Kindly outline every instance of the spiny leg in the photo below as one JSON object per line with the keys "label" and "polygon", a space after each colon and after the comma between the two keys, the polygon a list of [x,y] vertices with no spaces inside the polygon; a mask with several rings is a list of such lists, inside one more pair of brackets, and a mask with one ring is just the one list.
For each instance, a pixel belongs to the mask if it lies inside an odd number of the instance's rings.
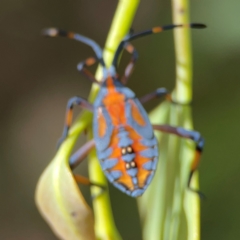
{"label": "spiny leg", "polygon": [[202,198],[204,198],[204,194],[202,193],[198,190],[192,188],[191,185],[191,181],[193,174],[197,169],[199,165],[200,161],[200,157],[203,150],[204,144],[204,140],[200,133],[196,131],[191,130],[187,130],[181,127],[175,127],[168,125],[152,125],[154,130],[158,130],[159,131],[177,135],[177,136],[192,140],[196,143],[195,154],[194,158],[191,165],[190,172],[187,185],[189,190],[196,193]]}
{"label": "spiny leg", "polygon": [[[86,143],[70,157],[69,164],[71,169],[73,169],[77,167],[85,158],[89,153],[95,146],[95,144],[94,140],[91,140]],[[77,182],[86,185],[91,186],[95,186],[99,188],[100,188],[100,192],[96,195],[91,197],[94,199],[99,196],[106,190],[106,186],[97,183],[91,182],[88,178],[75,174],[74,173],[74,177]]]}
{"label": "spiny leg", "polygon": [[131,58],[129,63],[125,69],[125,71],[124,75],[121,79],[121,82],[124,84],[126,84],[128,80],[128,79],[132,72],[135,64],[138,58],[138,54],[136,50],[133,46],[132,44],[128,43],[126,43],[124,47],[131,55]]}
{"label": "spiny leg", "polygon": [[85,109],[88,109],[89,111],[93,111],[93,106],[86,100],[80,97],[72,97],[68,102],[66,112],[65,123],[62,136],[58,142],[57,147],[58,148],[59,148],[61,144],[66,138],[68,134],[69,129],[72,123],[73,113],[73,108],[75,105],[79,105],[81,107]]}

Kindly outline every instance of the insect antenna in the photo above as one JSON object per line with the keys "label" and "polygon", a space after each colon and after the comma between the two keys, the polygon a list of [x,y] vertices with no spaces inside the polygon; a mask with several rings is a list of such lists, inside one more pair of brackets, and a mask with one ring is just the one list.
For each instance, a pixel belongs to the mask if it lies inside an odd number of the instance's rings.
{"label": "insect antenna", "polygon": [[199,23],[192,23],[188,24],[176,24],[161,26],[155,27],[151,29],[146,30],[138,33],[132,34],[127,35],[120,43],[116,51],[112,64],[116,68],[118,61],[119,56],[125,45],[128,42],[141,37],[162,32],[166,30],[169,30],[180,27],[195,28],[199,29],[204,28],[206,28],[206,25]]}
{"label": "insect antenna", "polygon": [[79,34],[62,30],[55,28],[46,28],[48,29],[44,29],[42,32],[43,35],[49,37],[58,37],[58,36],[62,37],[66,37],[83,43],[91,47],[95,53],[98,60],[101,65],[105,68],[105,63],[103,59],[103,51],[102,49],[96,42],[89,38]]}

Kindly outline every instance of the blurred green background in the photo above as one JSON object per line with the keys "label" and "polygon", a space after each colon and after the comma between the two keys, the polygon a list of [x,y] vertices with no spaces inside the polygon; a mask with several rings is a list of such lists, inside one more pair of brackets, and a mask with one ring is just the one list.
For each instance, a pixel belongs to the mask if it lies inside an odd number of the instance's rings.
{"label": "blurred green background", "polygon": [[[34,192],[38,178],[55,153],[56,143],[62,132],[66,102],[73,95],[87,97],[91,86],[89,82],[76,71],[76,64],[87,57],[93,55],[91,49],[82,44],[66,39],[47,39],[40,36],[41,29],[53,26],[75,31],[95,39],[103,47],[118,0],[76,0],[72,1],[54,0],[43,1],[25,0],[0,0],[0,63],[1,74],[0,87],[0,110],[1,114],[0,135],[1,142],[0,163],[0,238],[9,240],[14,239],[22,240],[42,239],[51,240],[56,238],[41,217],[34,204]],[[194,67],[193,98],[193,116],[195,129],[201,132],[206,139],[206,143],[200,169],[200,181],[201,189],[207,196],[207,200],[201,203],[202,214],[201,219],[202,228],[201,232],[203,240],[234,240],[240,238],[240,192],[239,188],[240,180],[239,126],[240,120],[240,39],[239,16],[240,2],[236,0],[227,1],[209,0],[191,1],[191,21],[206,23],[209,27],[204,30],[192,30],[192,37]],[[172,32],[165,33],[137,40],[134,44],[139,52],[140,57],[135,70],[128,85],[140,96],[159,87],[166,87],[172,91],[175,80],[175,71],[173,37]],[[124,239],[141,239],[140,223],[135,200],[110,187],[111,197],[116,224]],[[158,25],[171,23],[171,2],[166,0],[142,0],[133,25],[134,30],[139,31]],[[86,176],[87,168],[87,161],[79,167]],[[158,102],[146,105],[147,110],[151,110]],[[127,63],[127,55],[123,56],[122,66]],[[84,188],[88,194],[88,189]]]}

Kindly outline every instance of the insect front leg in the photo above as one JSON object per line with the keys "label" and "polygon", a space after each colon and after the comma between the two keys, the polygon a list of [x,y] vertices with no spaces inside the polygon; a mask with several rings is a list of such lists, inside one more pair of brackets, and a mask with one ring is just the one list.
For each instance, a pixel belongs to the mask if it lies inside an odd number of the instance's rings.
{"label": "insect front leg", "polygon": [[73,113],[73,108],[75,105],[79,105],[80,107],[88,110],[92,112],[93,110],[93,106],[86,100],[80,97],[76,97],[78,96],[71,98],[68,102],[66,112],[65,123],[62,136],[58,142],[57,147],[58,148],[59,148],[61,144],[66,138],[68,134],[69,129],[72,123]]}
{"label": "insect front leg", "polygon": [[95,57],[91,57],[89,58],[84,61],[80,62],[77,66],[78,71],[80,72],[92,82],[99,84],[100,84],[96,79],[92,73],[85,67],[89,67],[98,61],[101,61],[99,60]]}
{"label": "insect front leg", "polygon": [[187,185],[189,189],[190,190],[196,193],[202,198],[205,196],[198,190],[191,188],[191,181],[193,174],[198,167],[200,162],[200,157],[203,150],[204,144],[204,140],[200,133],[196,131],[191,130],[187,130],[181,127],[175,127],[168,125],[153,125],[153,129],[156,130],[167,133],[174,134],[180,137],[187,138],[185,139],[190,139],[194,141],[196,145],[195,150],[195,155],[191,165],[188,181]]}
{"label": "insect front leg", "polygon": [[[95,146],[95,141],[93,140],[91,140],[86,143],[70,157],[69,164],[71,169],[73,169],[77,167],[86,157],[89,153]],[[94,199],[99,196],[106,190],[106,186],[104,186],[100,184],[91,182],[88,178],[75,174],[74,173],[74,177],[76,181],[78,183],[90,186],[95,186],[99,188],[100,188],[100,192],[96,195],[91,198]]]}

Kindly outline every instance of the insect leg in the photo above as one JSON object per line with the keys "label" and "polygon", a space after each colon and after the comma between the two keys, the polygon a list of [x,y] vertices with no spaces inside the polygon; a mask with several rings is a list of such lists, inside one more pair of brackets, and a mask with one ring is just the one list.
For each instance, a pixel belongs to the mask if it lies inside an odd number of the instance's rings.
{"label": "insect leg", "polygon": [[172,99],[170,94],[167,89],[163,88],[159,88],[155,90],[155,91],[148,94],[144,96],[139,99],[142,104],[143,104],[156,98],[165,97],[165,99],[173,103],[175,103]]}
{"label": "insect leg", "polygon": [[[71,169],[73,169],[77,167],[85,158],[89,153],[95,146],[95,143],[93,139],[86,143],[70,157],[69,164]],[[93,196],[93,200],[94,199],[103,193],[106,189],[106,187],[100,184],[91,182],[88,178],[75,174],[74,173],[74,177],[77,182],[82,184],[91,186],[95,186],[100,188],[100,192],[95,196]]]}
{"label": "insect leg", "polygon": [[136,50],[132,44],[128,43],[126,43],[124,47],[128,52],[132,55],[130,61],[125,70],[124,76],[121,78],[121,82],[124,84],[126,84],[128,80],[128,79],[132,72],[135,64],[138,58],[138,54]]}
{"label": "insect leg", "polygon": [[66,138],[68,134],[68,132],[72,122],[73,113],[73,109],[74,105],[78,105],[83,108],[86,109],[90,110],[88,111],[93,111],[93,106],[86,100],[80,97],[72,97],[68,102],[66,112],[65,123],[62,136],[58,142],[57,147],[58,148],[59,148],[61,144]]}
{"label": "insect leg", "polygon": [[83,176],[76,174],[74,174],[74,177],[76,181],[77,182],[81,184],[87,185],[91,187],[94,186],[100,188],[100,190],[96,195],[92,196],[92,200],[93,200],[100,196],[100,195],[106,191],[106,186],[96,183],[91,182],[89,179]]}
{"label": "insect leg", "polygon": [[202,198],[205,196],[199,191],[195,189],[191,188],[191,181],[194,171],[197,170],[200,161],[200,157],[203,150],[204,144],[204,140],[200,133],[196,131],[191,130],[187,130],[181,127],[175,127],[167,125],[153,125],[153,129],[159,131],[177,135],[177,136],[193,140],[196,143],[195,154],[194,158],[191,165],[188,181],[187,185],[189,189],[190,190],[196,193]]}
{"label": "insect leg", "polygon": [[95,146],[95,143],[93,139],[91,140],[86,143],[79,149],[70,157],[69,164],[71,168],[72,169],[76,168],[86,157],[89,153]]}
{"label": "insect leg", "polygon": [[92,73],[85,67],[89,67],[98,61],[99,60],[95,57],[91,57],[89,58],[84,61],[80,62],[77,66],[78,71],[80,72],[85,76],[91,81],[95,83],[100,84],[96,79]]}

